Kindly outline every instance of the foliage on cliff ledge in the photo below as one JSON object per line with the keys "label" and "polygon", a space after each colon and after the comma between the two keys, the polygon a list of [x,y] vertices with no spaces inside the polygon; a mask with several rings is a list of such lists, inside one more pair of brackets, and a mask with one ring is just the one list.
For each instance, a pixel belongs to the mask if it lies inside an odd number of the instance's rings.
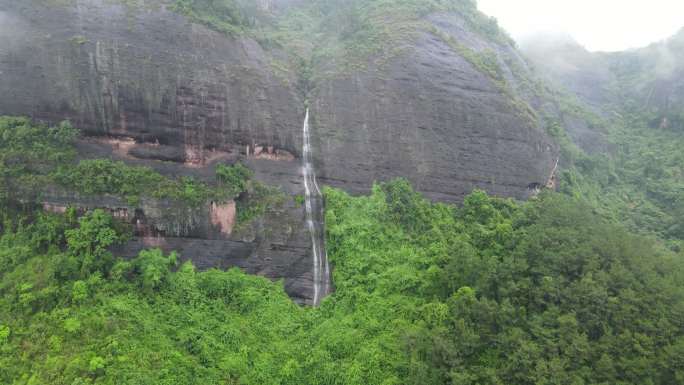
{"label": "foliage on cliff ledge", "polygon": [[432,14],[451,13],[460,15],[472,31],[492,40],[513,44],[512,40],[499,28],[495,19],[486,16],[477,10],[474,0],[350,0],[344,1],[314,0],[286,5],[280,8],[261,6],[256,1],[238,0],[175,0],[173,9],[195,21],[215,30],[233,35],[246,35],[259,40],[264,48],[282,47],[290,56],[291,68],[296,69],[303,59],[306,63],[332,61],[336,63],[336,70],[359,69],[366,65],[369,58],[390,58],[403,50],[403,45],[428,26],[423,20]]}
{"label": "foliage on cliff ledge", "polygon": [[30,120],[26,118],[0,116],[0,201],[6,200],[12,197],[20,197],[25,198],[34,196],[36,191],[51,181],[51,175],[56,165],[72,162],[76,155],[76,152],[72,145],[79,132],[66,123],[53,127],[32,124]]}
{"label": "foliage on cliff ledge", "polygon": [[229,34],[237,35],[245,32],[255,25],[256,19],[260,14],[256,1],[238,0],[175,0],[172,4],[172,9],[187,16],[192,20],[206,25],[221,32]]}
{"label": "foliage on cliff ledge", "polygon": [[129,204],[136,205],[144,197],[175,200],[195,207],[210,200],[223,201],[233,199],[248,189],[251,172],[240,164],[230,166],[224,165],[217,165],[217,185],[210,185],[188,177],[178,178],[169,178],[148,167],[129,165],[123,162],[106,159],[91,159],[76,161],[76,153],[74,144],[79,132],[66,122],[54,127],[33,123],[28,118],[0,117],[0,200],[21,200],[28,203],[34,200],[50,185],[63,187],[87,195],[99,195],[110,194],[126,199]]}
{"label": "foliage on cliff ledge", "polygon": [[599,218],[586,206],[560,194],[545,194],[525,204],[491,198],[479,191],[468,196],[462,208],[428,202],[401,180],[374,187],[371,196],[352,197],[338,190],[326,190],[329,255],[333,263],[336,291],[318,310],[294,306],[279,285],[235,270],[198,272],[189,264],[177,265],[176,255],[164,256],[159,250],[143,251],[136,260],[118,260],[106,250],[122,236],[103,212],[94,212],[78,221],[71,216],[36,215],[22,219],[4,210],[0,254],[0,383],[21,384],[397,384],[675,384],[684,380],[684,267],[681,258],[661,249],[655,241],[634,235]]}

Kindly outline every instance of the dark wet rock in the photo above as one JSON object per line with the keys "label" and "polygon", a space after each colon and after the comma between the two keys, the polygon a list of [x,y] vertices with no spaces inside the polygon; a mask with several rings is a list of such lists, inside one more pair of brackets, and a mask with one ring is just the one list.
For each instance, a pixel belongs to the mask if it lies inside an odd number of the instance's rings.
{"label": "dark wet rock", "polygon": [[[130,207],[112,197],[84,197],[55,192],[47,196],[45,203],[57,207],[70,204],[87,208],[103,207],[133,223],[143,222],[136,239],[120,250],[130,257],[144,247],[156,246],[177,251],[201,268],[238,266],[249,272],[284,281],[285,290],[300,302],[309,303],[312,295],[311,242],[304,225],[304,209],[295,205],[292,195],[303,193],[300,166],[304,102],[293,71],[282,71],[285,54],[274,49],[266,50],[250,37],[231,37],[190,22],[159,5],[137,6],[111,0],[0,0],[0,114],[26,115],[54,123],[68,118],[88,136],[77,144],[80,158],[110,158],[151,167],[168,176],[190,176],[213,183],[216,163],[243,161],[261,182],[278,187],[290,196],[283,207],[273,210],[247,227],[225,234],[211,220],[211,202],[194,211],[148,200],[140,207]],[[524,199],[549,181],[559,152],[539,121],[516,101],[520,100],[536,109],[542,103],[525,89],[524,74],[531,70],[510,43],[493,41],[471,31],[458,15],[431,15],[428,21],[441,33],[462,42],[474,51],[493,51],[509,88],[503,88],[432,32],[424,30],[405,43],[408,48],[380,62],[372,58],[360,69],[322,77],[333,63],[321,62],[314,68],[316,83],[310,94],[314,155],[319,182],[357,193],[368,191],[373,182],[400,176],[409,178],[417,188],[435,200],[457,202],[476,187],[497,195]],[[298,0],[260,0],[261,11],[275,14],[302,1]]]}
{"label": "dark wet rock", "polygon": [[[435,200],[459,201],[476,187],[496,195],[525,198],[529,195],[528,185],[546,183],[557,158],[557,148],[537,121],[533,121],[511,103],[511,98],[487,76],[435,34],[426,31],[419,35],[407,53],[399,55],[385,64],[377,65],[378,60],[370,60],[362,71],[339,75],[320,81],[314,94],[312,108],[318,151],[319,177],[322,182],[357,192],[369,190],[369,181],[405,176],[419,189]],[[432,23],[441,33],[468,44],[474,51],[491,50],[497,54],[505,71],[512,72],[503,59],[517,60],[521,67],[526,64],[512,55],[516,53],[510,45],[493,43],[464,29],[462,20],[457,15],[433,16]]]}
{"label": "dark wet rock", "polygon": [[266,53],[257,42],[248,38],[231,38],[196,24],[159,6],[137,6],[101,0],[78,1],[69,6],[38,0],[23,1],[1,0],[0,8],[4,23],[0,30],[0,88],[6,92],[0,100],[0,111],[5,114],[20,114],[51,121],[67,119],[90,135],[125,136],[141,142],[155,142],[180,148],[200,159],[205,149],[229,149],[235,146],[262,143],[294,151],[299,145],[298,134],[303,109],[302,104],[290,84],[292,80],[287,73],[277,72],[273,65],[274,57]]}
{"label": "dark wet rock", "polygon": [[[101,0],[55,2],[38,0],[22,1],[0,0],[0,98],[0,114],[29,115],[35,119],[55,122],[67,119],[90,136],[78,144],[80,158],[110,158],[136,165],[150,166],[167,176],[190,176],[213,183],[215,163],[241,160],[254,170],[258,179],[291,194],[301,194],[299,164],[295,159],[285,162],[253,159],[246,155],[247,148],[262,145],[295,154],[300,145],[303,103],[291,85],[291,75],[275,69],[276,54],[266,53],[255,40],[247,38],[232,38],[191,22],[159,5],[140,6]],[[179,250],[183,258],[193,260],[199,268],[238,266],[273,279],[283,279],[287,292],[300,302],[307,303],[311,286],[310,240],[303,231],[303,209],[288,201],[285,207],[269,213],[251,225],[227,236],[211,225],[210,202],[197,209],[147,199],[137,208],[114,197],[86,197],[52,189],[44,194],[44,203],[56,210],[72,205],[83,209],[104,208],[136,227],[136,240],[122,248],[129,257],[156,242],[166,250]],[[286,2],[263,2],[265,8],[283,7]]]}

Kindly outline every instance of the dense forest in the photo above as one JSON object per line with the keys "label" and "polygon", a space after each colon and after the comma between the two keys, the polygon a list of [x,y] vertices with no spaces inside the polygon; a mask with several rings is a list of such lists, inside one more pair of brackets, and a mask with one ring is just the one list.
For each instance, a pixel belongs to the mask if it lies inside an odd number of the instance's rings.
{"label": "dense forest", "polygon": [[[179,264],[175,255],[151,249],[128,261],[114,256],[110,247],[130,237],[130,230],[99,209],[80,217],[74,209],[62,214],[46,214],[28,204],[18,205],[4,199],[0,246],[1,301],[0,328],[0,383],[32,384],[127,383],[136,384],[189,383],[282,384],[541,384],[546,383],[569,384],[673,384],[684,380],[684,259],[655,235],[634,235],[583,196],[548,191],[525,203],[498,199],[476,190],[459,206],[431,203],[412,190],[409,183],[401,179],[375,186],[370,196],[353,197],[339,190],[325,189],[328,251],[334,267],[335,293],[318,308],[303,308],[291,302],[279,284],[234,270],[198,272],[190,262]],[[28,119],[4,118],[2,170],[5,181],[22,181],[21,185],[47,178],[58,184],[80,183],[82,191],[127,191],[142,178],[176,188],[176,181],[165,181],[150,170],[119,165],[108,171],[89,172],[91,165],[70,159],[75,132],[67,123],[56,127],[32,124]],[[226,166],[221,178],[242,189],[249,173]],[[3,183],[5,197],[16,193],[16,184]],[[237,188],[224,188],[233,195]]]}
{"label": "dense forest", "polygon": [[326,189],[328,244],[337,291],[318,308],[302,308],[290,302],[279,284],[234,270],[197,272],[190,262],[178,266],[176,255],[147,250],[131,261],[114,257],[107,248],[126,238],[128,232],[99,209],[77,219],[73,210],[62,215],[31,212],[21,214],[5,209],[0,242],[0,307],[7,310],[0,314],[0,382],[20,384],[168,384],[424,384],[433,383],[470,384],[675,384],[684,380],[684,260],[654,239],[631,234],[622,227],[600,218],[591,207],[569,196],[548,192],[524,204],[495,198],[476,191],[459,207],[430,203],[412,190],[405,180],[376,185],[369,197],[352,197],[338,190]]}
{"label": "dense forest", "polygon": [[[176,253],[150,248],[129,259],[116,254],[117,247],[133,237],[133,229],[104,210],[70,207],[61,212],[46,212],[39,201],[45,189],[70,191],[85,196],[115,196],[133,206],[148,197],[196,207],[207,202],[237,200],[237,225],[249,223],[276,203],[291,198],[301,207],[304,197],[286,195],[256,180],[253,171],[240,163],[218,165],[209,182],[189,177],[173,177],[146,167],[108,159],[86,159],[78,155],[76,144],[82,133],[69,122],[52,125],[21,117],[0,116],[0,385],[158,384],[483,385],[684,385],[684,151],[681,110],[667,111],[672,125],[658,124],[659,111],[644,108],[625,90],[609,115],[594,111],[567,93],[542,85],[540,79],[528,79],[537,96],[561,111],[556,117],[536,116],[561,148],[557,186],[541,190],[526,201],[498,198],[476,189],[459,205],[429,201],[404,178],[374,184],[369,194],[355,195],[324,186],[326,245],[333,272],[334,292],[317,307],[298,306],[285,292],[284,284],[238,270],[199,269]],[[438,11],[460,12],[470,27],[494,40],[511,40],[493,21],[476,11],[474,1],[418,0],[347,1],[316,0],[275,20],[249,0],[174,0],[173,10],[230,36],[250,35],[265,47],[288,49],[304,95],[310,91],[312,61],[334,60],[336,70],[354,67],[359,56],[397,54],[391,47],[413,29],[405,26],[424,22],[419,16]],[[604,136],[607,150],[588,154],[571,141],[562,117],[576,117]],[[459,46],[467,61],[508,88],[496,64]],[[625,61],[620,80],[625,84],[641,81],[644,69]],[[340,30],[328,34],[331,25]]]}

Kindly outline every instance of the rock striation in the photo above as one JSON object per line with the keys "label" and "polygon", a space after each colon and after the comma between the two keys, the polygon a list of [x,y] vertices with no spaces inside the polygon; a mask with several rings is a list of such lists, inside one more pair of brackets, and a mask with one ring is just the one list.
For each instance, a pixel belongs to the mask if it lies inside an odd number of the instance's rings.
{"label": "rock striation", "polygon": [[510,45],[492,42],[468,30],[459,15],[436,15],[429,21],[437,31],[421,31],[406,52],[380,64],[371,57],[363,70],[322,79],[314,91],[312,112],[315,122],[320,167],[319,178],[323,183],[358,192],[368,191],[370,181],[406,177],[421,191],[435,200],[457,202],[474,189],[482,189],[492,194],[523,199],[529,196],[531,184],[544,185],[554,167],[557,156],[557,147],[538,122],[512,103],[511,95],[445,41],[444,37],[467,43],[470,51],[491,53],[511,87],[516,83],[512,65],[522,68],[526,65]]}
{"label": "rock striation", "polygon": [[[191,176],[210,182],[217,162],[243,162],[254,171],[257,180],[280,188],[291,197],[304,192],[301,168],[302,125],[306,98],[311,111],[311,142],[318,181],[358,194],[369,190],[373,182],[401,176],[410,179],[418,189],[437,201],[458,202],[475,187],[496,195],[524,199],[552,180],[558,161],[558,149],[533,111],[542,103],[523,88],[530,70],[511,42],[495,41],[469,27],[460,14],[428,14],[423,26],[392,55],[381,59],[371,55],[361,67],[343,71],[329,71],[336,62],[321,60],[313,64],[313,82],[302,91],[300,73],[288,69],[288,53],[281,48],[265,47],[247,34],[233,37],[207,28],[171,11],[164,0],[140,2],[108,0],[0,0],[0,114],[27,115],[50,123],[68,119],[85,133],[78,150],[82,158],[106,157],[149,166],[168,176]],[[59,210],[68,204],[86,208],[105,207],[138,228],[135,239],[118,251],[130,257],[146,246],[175,250],[201,268],[238,266],[249,272],[283,280],[286,291],[302,304],[313,302],[311,241],[306,230],[304,209],[289,198],[282,207],[267,213],[245,229],[235,229],[235,209],[230,203],[214,202],[184,214],[162,202],[145,201],[140,207],[131,207],[113,197],[81,197],[70,192],[48,191],[44,202],[46,209]],[[302,3],[298,0],[259,1],[260,10],[277,14]],[[470,59],[467,53],[486,54],[500,71],[496,80]],[[456,40],[466,51],[453,45]]]}

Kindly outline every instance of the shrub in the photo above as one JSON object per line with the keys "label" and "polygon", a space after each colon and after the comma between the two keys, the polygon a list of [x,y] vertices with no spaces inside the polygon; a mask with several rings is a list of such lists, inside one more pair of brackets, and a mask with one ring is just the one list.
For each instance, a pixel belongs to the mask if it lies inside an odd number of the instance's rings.
{"label": "shrub", "polygon": [[241,163],[236,163],[235,165],[229,166],[223,164],[219,164],[216,169],[216,177],[217,181],[221,187],[229,190],[231,195],[236,196],[247,189],[249,181],[253,175],[252,171]]}

